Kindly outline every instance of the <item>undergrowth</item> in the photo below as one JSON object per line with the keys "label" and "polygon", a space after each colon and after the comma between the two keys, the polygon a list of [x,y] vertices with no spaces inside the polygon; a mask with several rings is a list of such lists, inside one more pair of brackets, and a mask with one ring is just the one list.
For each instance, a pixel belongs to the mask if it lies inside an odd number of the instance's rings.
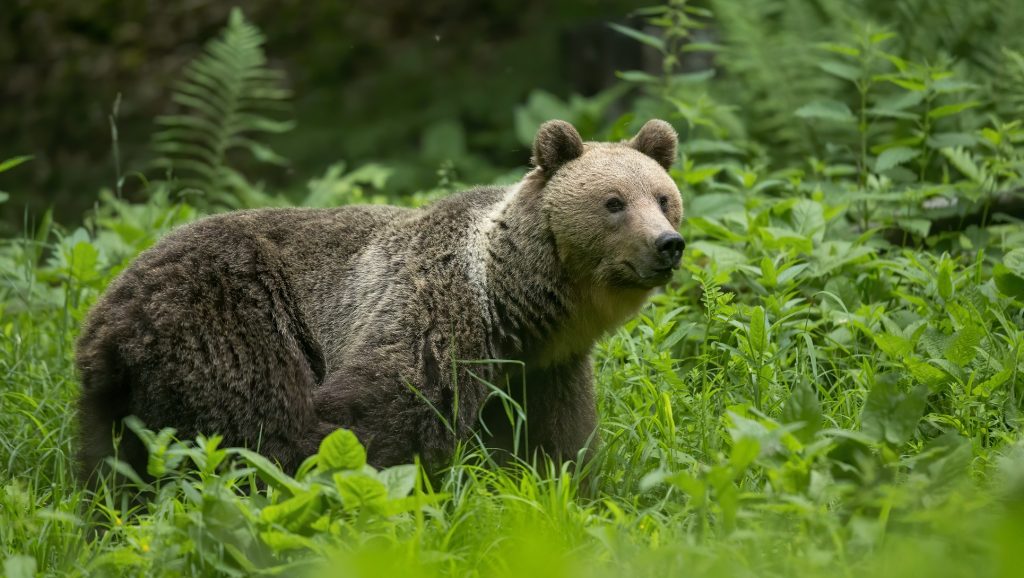
{"label": "undergrowth", "polygon": [[[75,334],[90,304],[127,262],[170,230],[220,206],[397,202],[418,206],[457,188],[449,165],[441,166],[438,188],[401,200],[385,195],[388,167],[368,165],[349,172],[340,163],[312,182],[303,200],[275,197],[238,179],[209,195],[179,195],[181,182],[153,182],[147,203],[130,203],[106,191],[80,227],[65,227],[44,217],[0,247],[0,556],[6,576],[64,575],[639,576],[1016,576],[1024,563],[1019,537],[1024,534],[1024,226],[1004,208],[1020,195],[1024,172],[1019,100],[981,97],[976,79],[962,78],[960,64],[916,61],[924,41],[860,23],[841,36],[800,37],[797,24],[744,37],[759,17],[796,19],[776,12],[789,2],[762,3],[760,13],[712,2],[714,13],[676,1],[643,13],[663,35],[624,31],[662,53],[664,75],[623,72],[623,83],[639,91],[634,113],[605,122],[602,108],[628,91],[562,104],[536,95],[515,115],[522,131],[550,105],[590,120],[591,137],[620,138],[651,114],[669,117],[687,134],[674,176],[686,198],[688,246],[680,273],[635,319],[600,343],[595,354],[602,441],[586,471],[524,463],[497,470],[473,447],[465,447],[444,477],[430,481],[412,464],[375,472],[352,434],[336,431],[292,478],[251,450],[220,447],[218,437],[184,440],[131,423],[150,445],[149,485],[124,468],[96,492],[84,491],[73,477],[75,376],[72,367]],[[722,99],[740,82],[770,82],[742,63],[749,41],[776,37],[775,61],[803,51],[773,75],[817,73],[804,90],[751,92],[743,97],[762,101],[753,125]],[[689,41],[715,18],[722,18],[726,81],[677,71],[687,52],[710,48]],[[1019,65],[1019,52],[972,52],[979,62],[1001,57]],[[251,49],[259,34],[235,21]],[[818,13],[838,29],[841,13]],[[783,127],[772,142],[756,135]]]}

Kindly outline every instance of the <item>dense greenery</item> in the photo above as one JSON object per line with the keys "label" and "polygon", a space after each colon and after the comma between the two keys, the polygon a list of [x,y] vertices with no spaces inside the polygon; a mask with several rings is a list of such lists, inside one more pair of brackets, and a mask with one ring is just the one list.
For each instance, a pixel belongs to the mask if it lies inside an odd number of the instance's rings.
{"label": "dense greenery", "polygon": [[[439,485],[431,486],[412,464],[378,472],[365,466],[365,453],[348,431],[333,434],[293,479],[246,449],[220,448],[216,438],[176,442],[172,432],[144,432],[152,449],[150,499],[141,505],[110,485],[95,494],[81,490],[73,478],[73,338],[91,302],[132,257],[177,225],[224,208],[292,204],[326,206],[356,202],[424,203],[455,190],[466,150],[462,126],[437,129],[431,138],[437,185],[412,195],[391,195],[389,164],[332,165],[301,194],[280,195],[253,184],[234,166],[236,152],[269,163],[279,158],[262,136],[288,127],[288,113],[275,105],[288,96],[263,58],[258,31],[237,15],[176,85],[182,114],[161,121],[142,203],[105,190],[80,227],[63,227],[46,216],[0,246],[0,465],[0,559],[8,577],[93,573],[131,575],[310,573],[314,575],[639,576],[1015,576],[1024,565],[1024,418],[1024,230],[1018,214],[1024,186],[1024,53],[1016,32],[1024,10],[993,2],[802,2],[791,0],[690,3],[675,0],[640,14],[648,26],[618,31],[660,55],[660,71],[622,71],[620,85],[591,98],[535,92],[511,115],[524,146],[541,120],[556,117],[572,121],[590,138],[622,139],[651,116],[670,118],[684,134],[683,153],[672,173],[687,199],[685,267],[637,318],[599,344],[595,360],[600,402],[602,444],[586,470],[549,471],[542,463],[495,470],[481,451],[468,445]],[[25,158],[0,164],[0,172],[23,170]],[[505,182],[524,171],[510,166]]]}

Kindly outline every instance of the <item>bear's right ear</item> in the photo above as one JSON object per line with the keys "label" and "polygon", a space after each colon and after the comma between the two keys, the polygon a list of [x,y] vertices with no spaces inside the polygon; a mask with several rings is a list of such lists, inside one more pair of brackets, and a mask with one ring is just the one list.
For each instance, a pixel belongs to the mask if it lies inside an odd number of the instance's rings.
{"label": "bear's right ear", "polygon": [[552,120],[544,123],[539,129],[534,141],[532,163],[549,176],[566,163],[577,158],[583,154],[583,142],[578,132],[570,123],[560,120]]}

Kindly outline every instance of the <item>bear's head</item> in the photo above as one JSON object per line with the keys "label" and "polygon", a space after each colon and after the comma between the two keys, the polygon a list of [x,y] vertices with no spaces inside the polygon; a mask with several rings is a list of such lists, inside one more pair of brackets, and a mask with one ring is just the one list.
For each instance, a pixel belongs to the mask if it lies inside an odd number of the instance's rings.
{"label": "bear's head", "polygon": [[539,176],[545,179],[542,195],[547,222],[554,237],[560,260],[575,278],[590,285],[612,289],[652,289],[668,282],[679,262],[685,243],[677,231],[683,215],[682,200],[677,186],[667,172],[676,158],[678,134],[666,121],[651,120],[629,141],[618,143],[583,142],[575,128],[565,121],[550,121],[541,126],[533,145],[533,161]]}

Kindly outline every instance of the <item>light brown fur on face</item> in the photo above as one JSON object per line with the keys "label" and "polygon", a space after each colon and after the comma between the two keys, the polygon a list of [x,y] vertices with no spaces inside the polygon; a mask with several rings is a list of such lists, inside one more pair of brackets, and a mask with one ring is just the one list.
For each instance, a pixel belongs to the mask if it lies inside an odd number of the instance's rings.
{"label": "light brown fur on face", "polygon": [[[680,194],[674,182],[657,162],[626,144],[604,144],[588,143],[581,157],[566,164],[545,187],[545,206],[563,263],[578,275],[581,282],[607,287],[636,288],[651,288],[664,284],[670,275],[658,261],[655,243],[660,235],[676,232],[682,217],[682,204]],[[608,210],[608,202],[622,203],[622,209],[613,213]]]}
{"label": "light brown fur on face", "polygon": [[[332,430],[349,427],[367,447],[369,462],[377,467],[410,462],[418,454],[434,472],[445,466],[460,442],[475,439],[510,450],[508,426],[491,393],[492,384],[526,406],[530,437],[524,455],[539,451],[557,460],[577,458],[594,437],[597,423],[590,355],[594,342],[634,313],[657,287],[667,282],[683,248],[676,230],[683,215],[679,192],[666,170],[675,159],[677,134],[666,122],[651,121],[628,143],[584,143],[570,124],[555,120],[540,127],[533,150],[535,169],[513,187],[482,187],[458,194],[421,209],[352,206],[321,210],[274,209],[236,212],[209,217],[175,231],[128,266],[93,308],[81,333],[75,358],[83,386],[79,407],[82,472],[88,475],[114,450],[111,434],[127,415],[137,415],[151,429],[175,427],[180,437],[221,434],[225,445],[250,445],[293,471]],[[145,472],[146,448],[128,432],[117,450],[139,473]]]}

